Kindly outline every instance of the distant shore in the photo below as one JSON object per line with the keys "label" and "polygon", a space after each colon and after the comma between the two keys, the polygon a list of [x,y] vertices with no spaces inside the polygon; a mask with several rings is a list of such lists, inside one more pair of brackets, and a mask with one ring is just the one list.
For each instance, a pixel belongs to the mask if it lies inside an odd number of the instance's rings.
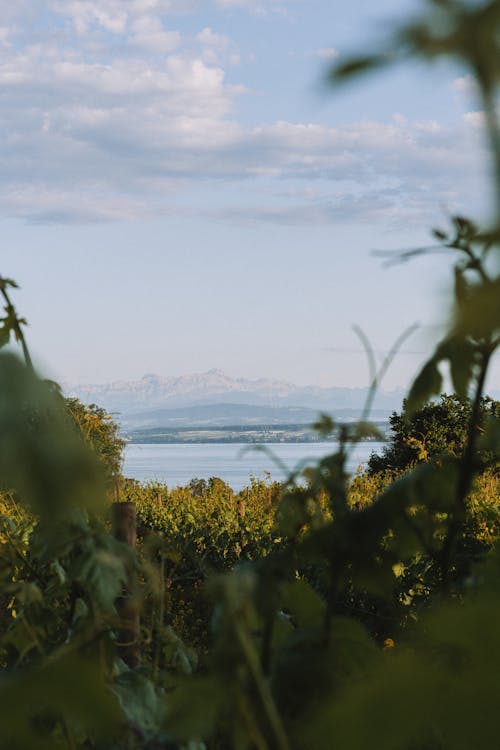
{"label": "distant shore", "polygon": [[[137,444],[237,444],[303,443],[338,442],[338,435],[335,431],[331,436],[326,437],[313,430],[309,425],[292,425],[254,425],[202,426],[171,428],[151,428],[136,430],[131,430],[124,436],[128,443]],[[374,422],[382,437],[365,438],[360,442],[379,442],[387,437],[389,422]]]}

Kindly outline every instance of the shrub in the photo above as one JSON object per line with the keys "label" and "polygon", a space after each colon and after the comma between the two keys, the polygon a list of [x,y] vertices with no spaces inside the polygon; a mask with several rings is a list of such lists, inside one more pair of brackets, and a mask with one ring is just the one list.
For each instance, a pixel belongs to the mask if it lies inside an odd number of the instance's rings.
{"label": "shrub", "polygon": [[[405,470],[420,461],[428,460],[440,454],[446,454],[459,458],[463,452],[467,441],[467,434],[472,412],[472,401],[467,398],[443,394],[438,401],[426,405],[411,414],[407,414],[407,401],[403,405],[401,414],[394,412],[390,418],[391,434],[390,440],[380,456],[372,452],[368,464],[370,473]],[[480,403],[479,422],[483,422],[489,417],[500,418],[500,402],[484,396]],[[492,462],[493,456],[484,451],[477,457],[485,463]]]}

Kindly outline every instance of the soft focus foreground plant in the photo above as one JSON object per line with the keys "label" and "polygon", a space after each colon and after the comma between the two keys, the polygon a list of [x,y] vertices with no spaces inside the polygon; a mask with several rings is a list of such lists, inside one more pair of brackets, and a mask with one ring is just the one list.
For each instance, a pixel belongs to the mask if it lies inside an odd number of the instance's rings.
{"label": "soft focus foreground plant", "polygon": [[14,748],[45,748],[57,746],[58,742],[76,745],[82,737],[98,736],[113,730],[118,717],[117,701],[106,687],[107,655],[112,624],[115,616],[114,601],[121,591],[124,579],[124,552],[104,530],[93,524],[92,517],[105,500],[104,484],[96,460],[72,429],[61,397],[57,391],[11,354],[0,354],[0,486],[14,495],[17,504],[30,510],[37,522],[28,537],[23,531],[24,514],[3,516],[0,521],[0,542],[3,619],[10,615],[11,622],[0,642],[0,650],[3,669],[0,680],[0,698],[3,716],[0,728],[0,745]]}
{"label": "soft focus foreground plant", "polygon": [[[12,354],[0,352],[0,488],[3,492],[0,523],[0,703],[2,707],[0,746],[15,750],[65,748],[119,747],[123,740],[128,748],[143,746],[149,736],[161,736],[161,713],[152,681],[129,670],[119,658],[116,641],[120,626],[115,603],[122,593],[130,569],[136,565],[133,551],[110,535],[106,519],[109,505],[104,467],[95,452],[89,449],[68,412],[67,404],[55,385],[38,378],[27,355],[24,364]],[[11,320],[9,324],[14,331],[22,324]]]}

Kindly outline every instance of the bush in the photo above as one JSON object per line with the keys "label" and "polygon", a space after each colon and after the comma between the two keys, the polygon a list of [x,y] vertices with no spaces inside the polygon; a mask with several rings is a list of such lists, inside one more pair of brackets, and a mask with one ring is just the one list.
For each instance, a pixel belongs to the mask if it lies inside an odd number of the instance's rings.
{"label": "bush", "polygon": [[258,559],[267,555],[282,542],[276,528],[275,517],[281,490],[279,483],[253,479],[248,487],[236,494],[223,480],[214,477],[207,481],[194,479],[188,486],[171,488],[158,483],[141,484],[129,479],[124,481],[121,491],[122,499],[136,503],[141,554],[155,566],[162,559],[162,575],[168,622],[186,643],[202,651],[207,651],[210,610],[205,584],[209,576],[229,570],[240,562]]}
{"label": "bush", "polygon": [[105,469],[108,480],[112,485],[120,475],[123,462],[123,451],[126,443],[119,435],[119,426],[104,409],[95,404],[86,405],[76,398],[66,398],[65,403],[72,421],[88,446],[95,452]]}
{"label": "bush", "polygon": [[[420,461],[425,461],[443,453],[457,458],[462,455],[467,441],[467,435],[472,413],[472,403],[470,399],[443,394],[438,401],[426,405],[410,415],[407,411],[408,401],[403,402],[403,411],[399,414],[394,412],[390,419],[392,437],[380,456],[372,452],[368,464],[369,472],[373,474],[388,471],[404,471]],[[489,417],[500,418],[500,402],[484,396],[480,401],[479,423],[481,424]],[[494,461],[493,456],[484,451],[477,456],[485,463]]]}

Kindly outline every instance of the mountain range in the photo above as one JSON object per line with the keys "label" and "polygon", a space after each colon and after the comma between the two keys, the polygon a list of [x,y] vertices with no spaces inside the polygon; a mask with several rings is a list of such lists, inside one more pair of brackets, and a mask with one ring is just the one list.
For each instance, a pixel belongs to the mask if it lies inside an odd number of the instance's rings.
{"label": "mountain range", "polygon": [[[214,425],[311,423],[320,411],[325,411],[340,419],[349,420],[360,416],[368,392],[367,388],[299,386],[280,380],[233,378],[216,368],[206,372],[176,377],[148,374],[135,381],[119,381],[98,385],[78,385],[66,383],[64,389],[69,396],[76,396],[86,403],[96,403],[115,415],[124,428],[157,427],[172,427]],[[372,418],[386,419],[392,411],[400,409],[404,393],[401,389],[391,392],[379,391],[376,395],[372,412]]]}

